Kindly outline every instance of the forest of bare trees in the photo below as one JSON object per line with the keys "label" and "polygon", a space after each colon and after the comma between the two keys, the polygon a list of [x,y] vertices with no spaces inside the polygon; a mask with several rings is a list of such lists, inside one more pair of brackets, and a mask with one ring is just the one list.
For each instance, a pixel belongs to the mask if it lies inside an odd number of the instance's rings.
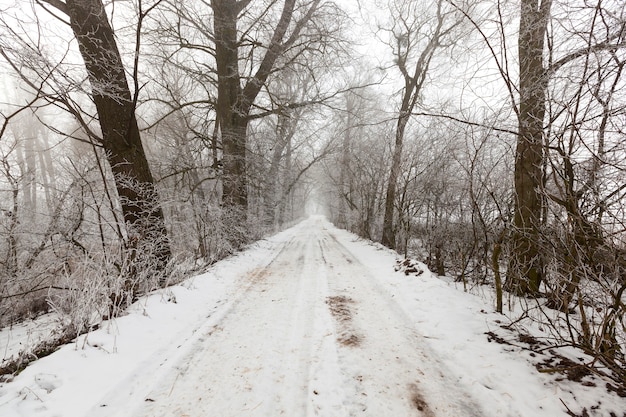
{"label": "forest of bare trees", "polygon": [[495,310],[505,312],[508,305],[526,300],[528,315],[549,327],[555,343],[580,347],[615,374],[626,378],[626,82],[622,72],[626,61],[626,6],[619,0],[376,0],[349,4],[324,0],[216,0],[208,1],[136,0],[123,2],[95,0],[0,1],[0,67],[2,74],[0,113],[0,327],[51,309],[67,316],[69,334],[84,331],[99,317],[113,316],[141,294],[176,281],[313,212],[325,214],[335,224],[428,264],[437,274],[452,276],[468,290],[485,284],[496,287]]}

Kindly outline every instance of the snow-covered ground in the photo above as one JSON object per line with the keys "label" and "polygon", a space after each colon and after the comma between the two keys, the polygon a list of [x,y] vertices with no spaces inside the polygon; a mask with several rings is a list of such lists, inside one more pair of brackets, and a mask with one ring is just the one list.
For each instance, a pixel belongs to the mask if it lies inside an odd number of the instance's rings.
{"label": "snow-covered ground", "polygon": [[[527,349],[502,327],[507,317],[494,313],[490,297],[467,294],[448,280],[437,278],[418,263],[423,274],[395,272],[396,253],[337,229],[321,217],[313,217],[212,267],[210,271],[169,289],[159,291],[138,301],[127,315],[109,322],[45,358],[36,361],[9,383],[0,384],[0,417],[147,416],[379,416],[521,416],[544,417],[567,416],[568,409],[580,416],[584,407],[590,416],[625,416],[626,400],[606,390],[606,381],[588,375],[584,384],[538,372],[533,364],[541,361],[541,354]],[[2,347],[19,346],[19,338],[33,336],[21,327],[0,333]],[[496,343],[495,335],[513,343]],[[539,329],[527,329],[537,337],[541,337]]]}

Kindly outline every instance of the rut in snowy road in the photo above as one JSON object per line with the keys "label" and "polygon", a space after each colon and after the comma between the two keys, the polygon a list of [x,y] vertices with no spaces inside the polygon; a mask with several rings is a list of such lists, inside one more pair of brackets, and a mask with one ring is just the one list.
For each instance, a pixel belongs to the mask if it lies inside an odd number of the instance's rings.
{"label": "rut in snowy road", "polygon": [[153,388],[146,398],[136,399],[132,416],[330,416],[462,416],[482,415],[479,409],[465,393],[457,392],[442,365],[422,341],[413,324],[370,272],[335,235],[335,229],[321,218],[312,218],[294,229],[293,236],[275,250],[267,263],[252,270],[242,278],[235,299],[225,306],[221,320],[194,340],[188,354],[180,358],[167,374],[152,382]]}

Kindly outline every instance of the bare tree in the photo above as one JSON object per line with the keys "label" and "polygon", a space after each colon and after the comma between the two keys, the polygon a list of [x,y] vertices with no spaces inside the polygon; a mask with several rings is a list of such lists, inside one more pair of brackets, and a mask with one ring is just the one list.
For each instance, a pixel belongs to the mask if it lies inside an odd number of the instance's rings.
{"label": "bare tree", "polygon": [[289,108],[301,107],[322,100],[308,97],[302,103],[275,102],[271,85],[274,80],[280,80],[279,73],[286,69],[298,72],[316,71],[315,67],[321,68],[320,63],[310,62],[312,57],[323,57],[325,53],[334,54],[328,46],[341,29],[340,12],[333,3],[316,0],[288,0],[266,4],[250,1],[219,0],[209,3],[212,26],[198,17],[208,10],[200,10],[207,5],[189,5],[170,3],[163,7],[163,16],[178,23],[174,25],[157,22],[155,33],[172,39],[174,46],[166,58],[169,64],[188,68],[188,73],[208,91],[194,102],[183,103],[184,106],[209,102],[215,112],[214,132],[220,141],[220,165],[223,169],[223,206],[246,212],[248,206],[246,165],[247,131],[252,120],[283,112],[285,104]]}
{"label": "bare tree", "polygon": [[304,6],[304,10],[297,19],[294,14],[297,0],[285,0],[280,16],[264,54],[253,75],[242,85],[242,79],[239,67],[240,43],[237,25],[241,12],[252,2],[248,1],[218,0],[211,3],[214,15],[215,54],[218,82],[217,107],[217,120],[219,124],[222,140],[224,174],[223,183],[223,200],[225,205],[245,211],[247,207],[246,152],[246,137],[250,112],[255,101],[275,67],[280,56],[298,40],[300,34],[316,12],[320,4],[320,0],[312,0]]}
{"label": "bare tree", "polygon": [[544,66],[545,41],[552,0],[522,0],[520,8],[519,48],[519,122],[514,181],[516,202],[513,226],[512,249],[507,278],[507,288],[521,294],[537,293],[543,278],[543,267],[541,263],[539,243],[542,207],[542,178],[544,135],[545,101],[547,84],[546,70]]}
{"label": "bare tree", "polygon": [[331,221],[368,239],[376,239],[380,234],[381,230],[385,188],[385,178],[389,170],[392,123],[387,120],[380,120],[382,108],[375,92],[368,89],[347,93],[345,107],[337,116],[334,136],[340,140],[337,151],[324,164],[326,179],[326,201],[329,206]]}
{"label": "bare tree", "polygon": [[[494,245],[493,259],[494,271],[498,272],[497,260],[501,249],[508,250],[509,259],[505,287],[519,295],[535,295],[547,292],[549,306],[568,323],[563,333],[556,322],[548,323],[559,336],[559,341],[580,347],[624,378],[623,334],[616,330],[624,314],[623,294],[626,289],[624,278],[623,202],[626,188],[617,178],[624,175],[623,120],[624,98],[615,92],[624,87],[623,73],[626,30],[623,5],[605,1],[573,3],[545,1],[521,1],[519,33],[506,32],[504,22],[506,2],[496,1],[497,40],[476,22],[472,21],[485,41],[506,86],[517,121],[514,185],[514,216],[510,231],[510,245]],[[519,75],[510,70],[508,43],[513,35],[518,39]]]}
{"label": "bare tree", "polygon": [[[170,259],[170,249],[162,210],[159,204],[153,178],[142,143],[135,114],[136,96],[131,94],[121,56],[103,4],[100,0],[69,0],[65,2],[54,0],[43,0],[48,4],[65,14],[69,19],[69,24],[76,39],[85,65],[91,86],[91,93],[98,115],[102,136],[100,141],[114,175],[128,236],[127,243],[131,251],[137,250],[139,241],[144,240],[153,240],[158,242],[158,248],[154,254],[158,263],[156,270],[163,269]],[[140,13],[140,19],[145,16]]]}
{"label": "bare tree", "polygon": [[408,123],[415,108],[419,101],[426,82],[431,62],[437,50],[445,47],[452,41],[451,35],[462,20],[462,16],[444,0],[437,0],[430,6],[434,8],[433,15],[423,16],[424,5],[409,1],[400,0],[392,3],[392,17],[395,23],[390,30],[393,42],[392,46],[395,63],[402,75],[404,83],[395,131],[395,141],[385,201],[385,210],[381,243],[391,248],[396,248],[396,232],[394,226],[395,204],[397,184],[402,160],[404,138]]}

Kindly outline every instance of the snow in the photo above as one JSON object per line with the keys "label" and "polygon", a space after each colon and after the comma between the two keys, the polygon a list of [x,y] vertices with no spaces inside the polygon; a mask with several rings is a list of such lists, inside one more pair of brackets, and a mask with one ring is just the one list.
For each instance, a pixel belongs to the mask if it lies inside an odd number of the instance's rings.
{"label": "snow", "polygon": [[[397,253],[337,229],[321,217],[313,217],[292,228],[253,245],[244,252],[214,265],[209,272],[139,300],[125,316],[103,323],[101,328],[79,338],[49,356],[36,361],[10,382],[0,384],[0,416],[46,417],[51,416],[269,416],[273,415],[310,416],[552,416],[568,415],[566,406],[579,415],[585,407],[590,416],[624,415],[626,400],[608,392],[597,376],[592,387],[538,372],[534,365],[542,356],[527,349],[501,326],[510,319],[494,312],[490,291],[481,295],[469,294],[452,281],[434,276],[423,264],[416,264],[424,272],[418,275],[395,271]],[[33,337],[30,331],[13,329],[10,345],[15,347],[20,338]],[[507,345],[490,341],[487,331],[510,341]],[[530,325],[525,330],[539,338],[546,336]],[[8,346],[8,331],[0,333],[1,346]],[[574,360],[578,352],[567,352]]]}
{"label": "snow", "polygon": [[49,313],[23,322],[10,325],[0,329],[0,362],[16,357],[20,351],[31,349],[40,342],[52,337],[54,330],[57,326],[58,318],[55,314]]}

